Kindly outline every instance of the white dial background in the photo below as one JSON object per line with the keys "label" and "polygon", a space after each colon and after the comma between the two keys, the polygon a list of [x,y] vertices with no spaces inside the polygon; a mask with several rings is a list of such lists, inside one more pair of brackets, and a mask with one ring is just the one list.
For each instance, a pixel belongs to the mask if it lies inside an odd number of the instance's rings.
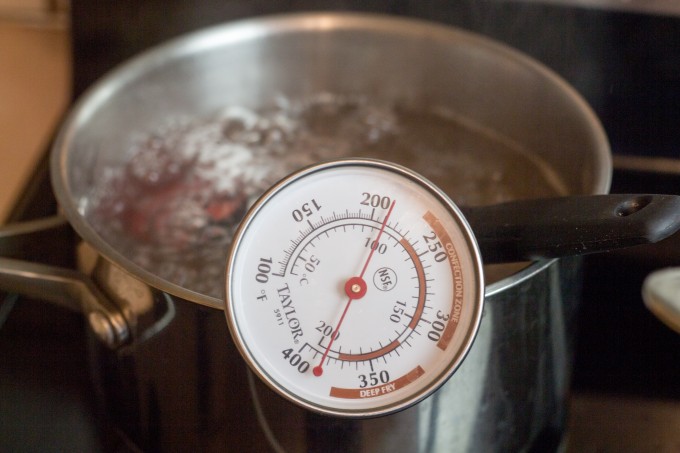
{"label": "white dial background", "polygon": [[[252,369],[280,394],[310,409],[334,415],[369,416],[396,411],[421,399],[441,385],[462,361],[474,338],[480,319],[483,300],[481,261],[469,228],[451,202],[417,176],[399,167],[375,161],[346,160],[314,167],[297,174],[275,187],[254,206],[237,233],[228,263],[226,313],[234,340]],[[351,300],[344,288],[348,279],[359,276],[370,254],[370,259],[363,277],[367,290],[363,297]],[[394,206],[379,240],[375,243],[392,201]],[[312,370],[321,365],[324,373],[317,377]],[[349,301],[346,315],[338,331],[337,326]]]}

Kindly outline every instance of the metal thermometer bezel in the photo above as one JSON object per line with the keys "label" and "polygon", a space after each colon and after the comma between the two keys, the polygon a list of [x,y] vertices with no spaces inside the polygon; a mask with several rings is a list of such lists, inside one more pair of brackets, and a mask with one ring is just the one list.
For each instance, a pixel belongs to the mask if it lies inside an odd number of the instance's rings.
{"label": "metal thermometer bezel", "polygon": [[[262,195],[249,209],[236,231],[227,257],[225,292],[225,315],[231,336],[237,348],[251,370],[255,374],[271,389],[284,398],[306,409],[326,415],[351,418],[367,418],[386,415],[403,410],[421,401],[439,389],[454,373],[463,362],[471,347],[480,325],[484,302],[484,283],[482,258],[473,231],[460,210],[444,192],[424,177],[409,169],[400,165],[376,159],[362,158],[346,158],[312,165],[292,173],[275,184]],[[474,288],[475,294],[472,318],[463,342],[451,361],[441,373],[435,377],[423,388],[416,391],[410,396],[390,404],[377,406],[370,409],[349,410],[324,406],[302,398],[272,378],[251,352],[238,327],[234,310],[235,302],[232,297],[232,280],[234,273],[234,264],[243,239],[251,223],[268,203],[288,186],[313,174],[342,167],[366,167],[394,173],[415,183],[431,195],[442,205],[458,227],[465,240],[467,249],[473,265]]]}

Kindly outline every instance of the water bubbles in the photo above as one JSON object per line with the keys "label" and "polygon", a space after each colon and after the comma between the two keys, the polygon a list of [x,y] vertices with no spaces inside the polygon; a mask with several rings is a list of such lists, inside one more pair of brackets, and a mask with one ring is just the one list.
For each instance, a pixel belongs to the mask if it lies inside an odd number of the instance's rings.
{"label": "water bubbles", "polygon": [[249,206],[276,181],[301,167],[329,159],[354,156],[381,158],[408,166],[432,180],[460,203],[480,204],[527,196],[524,191],[534,196],[554,193],[533,163],[495,141],[434,110],[386,106],[363,97],[322,93],[302,100],[277,97],[269,107],[256,111],[241,106],[229,106],[210,116],[190,119],[169,118],[167,125],[134,140],[129,149],[130,158],[120,167],[95,168],[96,181],[91,193],[78,207],[105,240],[138,265],[168,281],[205,295],[220,297],[224,263],[232,235]]}
{"label": "water bubbles", "polygon": [[153,135],[144,142],[136,145],[138,148],[132,152],[133,157],[128,164],[127,168],[130,178],[141,185],[150,187],[166,185],[180,178],[190,163],[181,159],[177,159],[168,143],[160,137]]}

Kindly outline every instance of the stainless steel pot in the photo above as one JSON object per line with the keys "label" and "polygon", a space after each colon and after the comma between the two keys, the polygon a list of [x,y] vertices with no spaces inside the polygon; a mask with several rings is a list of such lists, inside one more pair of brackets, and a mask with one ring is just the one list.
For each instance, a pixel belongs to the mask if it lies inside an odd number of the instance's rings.
{"label": "stainless steel pot", "polygon": [[[580,278],[578,259],[549,260],[489,270],[498,277],[486,286],[486,307],[477,340],[463,366],[435,395],[411,409],[384,418],[362,421],[334,420],[301,411],[251,379],[228,336],[220,299],[194,292],[151,273],[105,241],[83,215],[93,187],[94,168],[124,161],[131,137],[159,128],[167,116],[203,116],[229,104],[257,108],[279,95],[302,97],[320,92],[366,94],[382,102],[435,106],[449,109],[478,131],[519,147],[549,165],[568,194],[606,193],[610,184],[611,164],[607,140],[596,117],[575,91],[545,67],[502,45],[459,30],[411,20],[348,14],[305,14],[249,20],[214,28],[172,41],[129,62],[95,85],[77,104],[62,128],[52,155],[53,186],[68,222],[94,251],[96,263],[88,269],[96,284],[82,274],[0,259],[0,285],[7,290],[49,294],[51,299],[82,301],[95,334],[112,348],[93,342],[93,367],[104,409],[123,438],[147,451],[193,449],[205,451],[274,449],[320,451],[543,451],[560,445],[565,422],[565,403],[568,393],[574,311],[578,303]],[[426,168],[414,168],[446,190],[448,185]],[[51,281],[53,286],[41,288],[34,281]]]}

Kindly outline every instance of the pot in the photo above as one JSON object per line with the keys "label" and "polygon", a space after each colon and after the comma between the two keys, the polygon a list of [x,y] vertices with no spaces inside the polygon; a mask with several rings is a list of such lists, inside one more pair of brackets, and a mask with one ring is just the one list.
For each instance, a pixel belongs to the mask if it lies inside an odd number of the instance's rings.
{"label": "pot", "polygon": [[[383,104],[428,106],[448,110],[472,134],[510,148],[547,168],[559,195],[606,193],[610,184],[611,162],[607,140],[598,120],[578,94],[548,69],[507,47],[464,31],[412,20],[353,14],[304,14],[248,20],[213,28],[170,42],[123,65],[94,86],[77,104],[62,127],[52,154],[52,181],[63,213],[85,243],[83,273],[1,259],[3,288],[35,294],[85,310],[98,341],[93,341],[92,370],[101,398],[101,406],[121,439],[144,450],[273,451],[543,451],[559,448],[564,433],[576,308],[578,304],[581,278],[578,257],[488,267],[485,306],[476,341],[458,372],[426,401],[397,414],[373,420],[338,420],[307,412],[281,399],[250,376],[229,337],[219,297],[186,287],[137,263],[93,226],[86,215],[91,208],[93,187],[106,169],[124,163],[134,139],[167,126],[167,117],[205,117],[229,104],[257,110],[282,94],[291,100],[328,92],[343,96],[367,95]],[[449,192],[449,181],[435,170],[446,161],[414,161],[397,154],[390,159],[413,168]],[[19,233],[30,234],[43,226],[39,222],[23,226]]]}

